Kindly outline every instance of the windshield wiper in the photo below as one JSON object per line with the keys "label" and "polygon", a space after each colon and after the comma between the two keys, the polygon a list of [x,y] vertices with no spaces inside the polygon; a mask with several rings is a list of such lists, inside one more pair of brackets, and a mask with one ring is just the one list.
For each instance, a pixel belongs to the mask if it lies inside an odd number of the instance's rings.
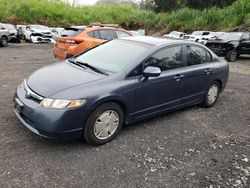
{"label": "windshield wiper", "polygon": [[69,58],[68,61],[74,64],[82,66],[85,68],[88,68],[98,73],[103,74],[107,76],[109,75],[109,74],[91,65],[90,65],[87,63],[76,61],[75,59]]}
{"label": "windshield wiper", "polygon": [[107,73],[91,65],[90,65],[87,63],[76,61],[77,63],[82,65],[96,72],[106,75],[109,75]]}

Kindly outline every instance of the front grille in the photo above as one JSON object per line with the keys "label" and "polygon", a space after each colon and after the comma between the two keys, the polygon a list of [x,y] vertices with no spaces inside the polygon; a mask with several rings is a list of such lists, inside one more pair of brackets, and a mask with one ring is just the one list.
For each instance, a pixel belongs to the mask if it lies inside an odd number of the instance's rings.
{"label": "front grille", "polygon": [[24,80],[24,89],[26,92],[25,97],[28,98],[32,99],[38,102],[38,101],[42,101],[43,99],[43,97],[39,95],[30,89],[28,85],[27,86],[27,82],[28,81]]}

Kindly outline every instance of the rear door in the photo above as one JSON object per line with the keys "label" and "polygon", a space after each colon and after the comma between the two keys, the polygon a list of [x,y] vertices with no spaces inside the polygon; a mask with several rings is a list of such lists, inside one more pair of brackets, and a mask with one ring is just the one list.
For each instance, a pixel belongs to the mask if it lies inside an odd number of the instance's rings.
{"label": "rear door", "polygon": [[194,103],[202,101],[205,94],[209,86],[209,85],[215,76],[218,72],[217,68],[216,68],[211,55],[209,51],[202,47],[198,45],[192,44],[187,44],[189,45],[185,45],[185,59],[187,67],[188,72],[187,73],[187,85],[184,96],[183,101],[183,103]]}
{"label": "rear door", "polygon": [[156,53],[149,57],[144,63],[142,69],[148,66],[152,66],[160,68],[162,72],[160,76],[155,78],[151,77],[144,81],[139,75],[137,82],[136,87],[136,110],[135,117],[138,119],[144,118],[146,116],[152,115],[165,110],[170,109],[177,106],[181,104],[181,102],[185,88],[186,80],[186,71],[183,62],[183,49],[182,45],[175,45],[170,47],[164,48],[160,50]]}

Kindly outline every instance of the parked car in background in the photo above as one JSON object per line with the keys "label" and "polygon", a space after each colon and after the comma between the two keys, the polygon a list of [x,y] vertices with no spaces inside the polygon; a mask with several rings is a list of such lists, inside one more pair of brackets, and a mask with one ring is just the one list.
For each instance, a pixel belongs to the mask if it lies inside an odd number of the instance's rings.
{"label": "parked car in background", "polygon": [[10,33],[5,26],[1,23],[0,24],[0,46],[2,47],[6,47],[8,46],[8,42],[10,39]]}
{"label": "parked car in background", "polygon": [[206,47],[200,44],[182,40],[147,37],[130,37],[113,40],[90,50],[78,56],[70,58],[63,63],[57,63],[37,70],[22,83],[18,88],[14,99],[15,103],[14,110],[16,115],[25,126],[36,134],[49,138],[64,139],[83,138],[91,144],[98,145],[111,141],[118,133],[124,124],[128,124],[174,110],[198,104],[208,107],[215,105],[219,95],[225,87],[227,82],[229,69],[227,61],[221,59]]}
{"label": "parked car in background", "polygon": [[182,39],[186,34],[186,33],[175,31],[173,31],[168,34],[162,36],[166,38],[167,38]]}
{"label": "parked car in background", "polygon": [[184,39],[197,42],[203,37],[210,34],[212,32],[208,31],[195,31],[190,35],[186,35],[183,37]]}
{"label": "parked car in background", "polygon": [[24,25],[16,25],[16,28],[18,32],[20,39],[25,40],[25,34],[24,36],[26,28],[28,26]]}
{"label": "parked car in background", "polygon": [[3,24],[10,33],[10,41],[8,42],[15,42],[20,43],[20,38],[17,30],[15,26],[11,24]]}
{"label": "parked car in background", "polygon": [[207,41],[211,40],[215,40],[223,34],[226,32],[210,32],[210,34],[209,35],[205,35],[201,37],[202,38],[198,40],[198,42],[204,45],[208,42]]}
{"label": "parked car in background", "polygon": [[52,34],[48,27],[41,25],[28,25],[25,30],[24,35],[25,40],[30,42],[37,43],[41,43],[45,42],[46,43],[51,42],[55,42],[52,38]]}
{"label": "parked car in background", "polygon": [[51,28],[50,26],[49,30],[50,30],[52,34],[52,37],[55,41],[59,38],[57,37],[61,37],[61,34],[64,29],[64,28],[59,27],[55,28]]}
{"label": "parked car in background", "polygon": [[85,51],[103,43],[107,41],[112,40],[117,38],[121,38],[125,37],[132,36],[132,34],[125,30],[118,28],[102,26],[74,26],[67,28],[61,33],[61,37],[58,38],[53,50],[54,56],[60,59],[66,59],[79,54]]}
{"label": "parked car in background", "polygon": [[213,51],[220,56],[224,56],[225,57],[227,61],[232,62],[236,60],[241,54],[250,54],[250,33],[248,32],[227,32],[229,33],[225,33],[213,41],[208,41],[206,44],[206,46],[210,48]]}

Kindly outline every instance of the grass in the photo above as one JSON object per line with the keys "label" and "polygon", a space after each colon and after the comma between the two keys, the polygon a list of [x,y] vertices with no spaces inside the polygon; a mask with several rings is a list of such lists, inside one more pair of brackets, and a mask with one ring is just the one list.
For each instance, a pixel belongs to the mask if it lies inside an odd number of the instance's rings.
{"label": "grass", "polygon": [[250,0],[238,0],[230,6],[223,8],[219,8],[215,7],[208,9],[202,11],[188,8],[184,8],[168,13],[160,13],[158,14],[152,11],[137,9],[132,7],[119,5],[109,6],[97,6],[76,8],[63,3],[53,2],[46,0],[0,0],[0,22],[19,23],[38,23],[53,26],[85,25],[95,22],[110,23],[118,23],[123,27],[129,29],[145,28],[148,30],[156,30],[163,29],[171,30],[192,31],[196,29],[219,30],[230,28],[249,22],[250,14]]}

